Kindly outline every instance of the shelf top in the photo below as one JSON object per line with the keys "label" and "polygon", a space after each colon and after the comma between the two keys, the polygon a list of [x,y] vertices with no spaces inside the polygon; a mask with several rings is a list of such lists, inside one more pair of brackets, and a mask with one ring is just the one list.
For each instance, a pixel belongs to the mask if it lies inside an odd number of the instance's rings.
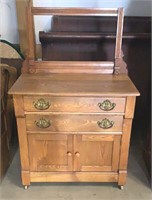
{"label": "shelf top", "polygon": [[40,95],[61,96],[138,96],[140,95],[138,91],[130,79],[127,75],[114,75],[92,74],[63,74],[60,73],[56,74],[22,74],[15,83],[9,91],[9,94],[18,95]]}

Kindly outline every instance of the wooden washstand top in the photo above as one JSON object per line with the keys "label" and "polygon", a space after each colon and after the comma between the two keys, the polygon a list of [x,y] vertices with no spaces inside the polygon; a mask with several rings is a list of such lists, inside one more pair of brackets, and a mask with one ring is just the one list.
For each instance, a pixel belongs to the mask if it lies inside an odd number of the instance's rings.
{"label": "wooden washstand top", "polygon": [[11,89],[10,88],[9,94],[40,95],[64,96],[71,96],[69,95],[76,96],[139,96],[139,92],[138,91],[131,81],[127,75],[114,75],[92,74],[61,74],[57,73],[59,74],[22,74]]}

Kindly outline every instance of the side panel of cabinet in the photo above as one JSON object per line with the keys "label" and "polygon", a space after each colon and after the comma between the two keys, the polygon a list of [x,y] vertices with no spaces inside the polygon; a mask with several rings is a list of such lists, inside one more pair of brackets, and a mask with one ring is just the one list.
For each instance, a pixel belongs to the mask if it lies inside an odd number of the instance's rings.
{"label": "side panel of cabinet", "polygon": [[48,134],[32,134],[28,136],[29,151],[30,167],[30,171],[72,171],[72,135],[49,134]]}
{"label": "side panel of cabinet", "polygon": [[121,135],[75,135],[74,138],[74,153],[75,151],[74,160],[74,171],[117,171],[118,169],[119,156],[120,148],[120,143]]}

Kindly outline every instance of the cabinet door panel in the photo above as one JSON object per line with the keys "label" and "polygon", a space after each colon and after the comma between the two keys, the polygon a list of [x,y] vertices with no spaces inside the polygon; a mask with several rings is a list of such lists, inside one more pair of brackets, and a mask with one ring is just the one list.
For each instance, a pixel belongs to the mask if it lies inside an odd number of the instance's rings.
{"label": "cabinet door panel", "polygon": [[29,149],[30,169],[32,171],[71,171],[72,169],[72,136],[70,135],[50,134],[52,135],[46,134],[32,134],[28,136]]}
{"label": "cabinet door panel", "polygon": [[119,154],[120,144],[120,140],[121,136],[117,135],[107,135],[109,136],[103,135],[75,135],[74,138],[74,150],[75,154],[74,159],[74,171],[117,171],[118,169]]}

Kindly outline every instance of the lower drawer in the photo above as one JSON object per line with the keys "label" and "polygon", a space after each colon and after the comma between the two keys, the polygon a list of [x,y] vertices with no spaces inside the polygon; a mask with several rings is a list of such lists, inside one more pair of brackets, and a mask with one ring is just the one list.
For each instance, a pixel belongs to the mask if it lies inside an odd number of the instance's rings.
{"label": "lower drawer", "polygon": [[97,132],[122,132],[123,116],[119,115],[118,116],[106,115],[87,115],[61,114],[63,115],[55,114],[45,115],[31,114],[27,114],[26,117],[26,125],[27,131],[46,132]]}

